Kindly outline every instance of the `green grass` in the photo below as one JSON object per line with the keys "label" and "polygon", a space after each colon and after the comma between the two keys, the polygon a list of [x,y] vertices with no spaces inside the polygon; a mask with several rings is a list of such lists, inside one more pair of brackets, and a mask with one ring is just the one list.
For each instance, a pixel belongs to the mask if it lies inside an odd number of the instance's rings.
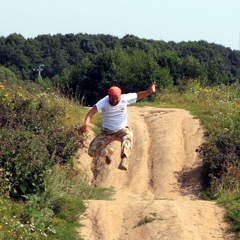
{"label": "green grass", "polygon": [[236,239],[240,239],[240,193],[239,191],[235,191],[231,192],[227,191],[229,192],[223,192],[219,198],[218,197],[217,202],[226,208],[226,216],[225,214],[226,221],[228,221],[230,223],[232,231],[236,233]]}
{"label": "green grass", "polygon": [[160,216],[159,217],[157,213],[150,213],[150,216],[146,216],[141,220],[137,222],[139,223],[135,224],[137,225],[132,228],[134,228],[150,223],[156,220],[159,221],[163,221],[164,219],[164,218]]}
{"label": "green grass", "polygon": [[139,221],[135,227],[142,226],[140,225],[145,225],[145,224],[153,222],[155,219],[156,218],[150,217],[145,216],[142,220]]}

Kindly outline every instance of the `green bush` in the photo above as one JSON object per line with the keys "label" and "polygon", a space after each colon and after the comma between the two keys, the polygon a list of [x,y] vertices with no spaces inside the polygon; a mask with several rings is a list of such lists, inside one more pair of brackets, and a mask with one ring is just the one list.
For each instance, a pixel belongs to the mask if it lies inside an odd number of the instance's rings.
{"label": "green bush", "polygon": [[[4,81],[0,86],[0,104],[1,108],[0,115],[0,168],[1,172],[0,189],[2,193],[9,194],[13,197],[19,197],[23,194],[28,194],[35,193],[42,190],[43,180],[47,170],[56,163],[64,163],[68,162],[80,146],[78,133],[73,129],[65,129],[61,120],[65,114],[64,107],[59,103],[60,99],[53,94],[39,93],[38,86],[34,95],[34,84],[29,88],[28,84],[10,84]],[[27,90],[31,88],[31,93]]]}
{"label": "green bush", "polygon": [[229,135],[228,130],[216,133],[213,133],[209,136],[207,141],[200,146],[199,151],[200,156],[203,160],[203,164],[205,176],[205,182],[208,186],[212,179],[219,178],[225,173],[229,165],[240,161],[240,140],[237,136]]}
{"label": "green bush", "polygon": [[49,153],[46,148],[46,138],[43,134],[39,135],[33,134],[35,133],[25,131],[25,129],[21,128],[5,128],[0,131],[0,136],[2,143],[0,147],[2,154],[0,157],[0,163],[3,170],[4,178],[2,191],[9,191],[11,196],[16,196],[20,194],[24,194],[34,192],[41,189],[44,174],[48,167],[51,165]]}
{"label": "green bush", "polygon": [[0,81],[17,81],[17,78],[15,74],[10,70],[4,67],[1,67],[0,65]]}

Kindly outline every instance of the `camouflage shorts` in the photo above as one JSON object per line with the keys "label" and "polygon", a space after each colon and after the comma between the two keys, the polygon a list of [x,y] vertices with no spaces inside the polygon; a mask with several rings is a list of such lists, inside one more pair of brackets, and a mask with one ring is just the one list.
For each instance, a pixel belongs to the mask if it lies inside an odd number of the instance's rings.
{"label": "camouflage shorts", "polygon": [[97,136],[93,140],[90,144],[88,151],[88,154],[92,157],[103,157],[107,155],[108,155],[108,151],[106,147],[112,142],[116,140],[121,142],[121,158],[128,157],[129,157],[131,152],[133,141],[133,134],[132,130],[128,127],[126,127],[121,129],[116,132],[111,131],[107,129],[103,129],[101,133]]}

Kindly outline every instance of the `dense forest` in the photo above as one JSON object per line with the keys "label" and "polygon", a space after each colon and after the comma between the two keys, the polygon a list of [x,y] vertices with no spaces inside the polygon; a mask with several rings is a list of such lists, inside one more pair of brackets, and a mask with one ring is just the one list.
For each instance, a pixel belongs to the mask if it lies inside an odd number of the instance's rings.
{"label": "dense forest", "polygon": [[99,35],[80,34],[74,34],[40,35],[34,38],[25,39],[21,34],[14,33],[6,37],[0,37],[0,65],[11,69],[19,79],[36,81],[39,77],[45,81],[57,86],[64,92],[80,100],[84,100],[86,104],[91,105],[98,99],[106,94],[107,88],[112,84],[121,86],[123,92],[136,91],[141,90],[148,87],[150,82],[155,80],[160,88],[165,88],[177,85],[185,84],[191,79],[198,79],[203,85],[231,84],[240,80],[240,51],[232,50],[223,46],[204,41],[184,42],[177,43],[172,41],[168,42],[144,39],[131,35],[127,35],[122,38],[109,35],[97,34]]}

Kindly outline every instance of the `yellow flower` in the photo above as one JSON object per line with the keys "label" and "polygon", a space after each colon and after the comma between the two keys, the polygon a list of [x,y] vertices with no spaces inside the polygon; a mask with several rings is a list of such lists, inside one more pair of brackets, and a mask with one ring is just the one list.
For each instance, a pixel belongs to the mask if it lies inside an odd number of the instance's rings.
{"label": "yellow flower", "polygon": [[5,89],[5,86],[1,84],[0,83],[0,87],[1,89]]}
{"label": "yellow flower", "polygon": [[2,225],[0,225],[0,229],[2,229]]}
{"label": "yellow flower", "polygon": [[5,94],[6,99],[9,95],[8,92],[7,94]]}

